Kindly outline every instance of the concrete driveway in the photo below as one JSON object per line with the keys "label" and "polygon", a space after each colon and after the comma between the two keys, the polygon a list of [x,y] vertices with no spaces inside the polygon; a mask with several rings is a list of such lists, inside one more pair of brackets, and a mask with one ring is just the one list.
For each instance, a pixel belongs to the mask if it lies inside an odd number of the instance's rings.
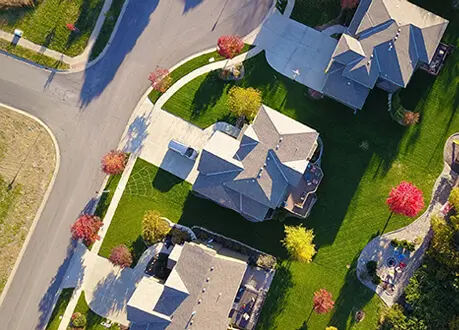
{"label": "concrete driveway", "polygon": [[293,78],[293,71],[298,69],[300,73],[295,80],[317,91],[321,92],[326,78],[324,71],[337,44],[337,40],[331,37],[326,33],[321,32],[281,15],[278,11],[274,11],[265,23],[256,37],[254,43],[258,46],[263,47],[266,51],[266,57],[269,64],[276,70],[289,78]]}
{"label": "concrete driveway", "polygon": [[200,157],[193,161],[169,149],[168,145],[171,139],[175,139],[187,145],[192,147],[200,153],[208,140],[216,130],[224,131],[230,134],[237,135],[238,131],[235,127],[226,123],[217,123],[203,130],[183,119],[154,106],[147,97],[138,110],[137,115],[132,118],[128,126],[128,131],[125,138],[125,151],[137,153],[139,157],[193,184],[198,176],[197,168]]}

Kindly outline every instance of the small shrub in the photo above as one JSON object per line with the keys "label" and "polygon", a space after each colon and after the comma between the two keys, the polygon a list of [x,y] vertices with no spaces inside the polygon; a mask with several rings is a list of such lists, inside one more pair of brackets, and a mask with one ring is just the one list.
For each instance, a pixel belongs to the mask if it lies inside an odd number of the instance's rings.
{"label": "small shrub", "polygon": [[376,274],[377,266],[377,262],[372,260],[373,261],[368,261],[366,265],[367,272],[371,275]]}
{"label": "small shrub", "polygon": [[402,248],[411,252],[415,250],[415,243],[408,242],[407,240],[401,240],[393,239],[390,244],[394,247],[397,248]]}
{"label": "small shrub", "polygon": [[129,250],[127,246],[123,244],[120,245],[115,247],[111,250],[111,253],[109,257],[110,262],[121,267],[121,268],[130,267],[133,261],[131,252]]}
{"label": "small shrub", "polygon": [[87,324],[86,317],[82,314],[78,312],[76,312],[72,315],[71,320],[72,327],[77,328],[84,328],[86,325]]}
{"label": "small shrub", "polygon": [[459,213],[459,187],[456,187],[452,189],[449,197],[449,201],[452,206],[453,206],[457,213],[458,211]]}
{"label": "small shrub", "polygon": [[276,263],[276,258],[270,255],[266,254],[259,254],[255,262],[258,267],[266,269],[272,269],[275,267]]}
{"label": "small shrub", "polygon": [[191,241],[191,237],[189,233],[187,231],[179,229],[180,228],[174,227],[170,230],[169,235],[170,233],[171,237],[172,244],[184,244],[182,243],[187,242]]}
{"label": "small shrub", "polygon": [[403,115],[403,123],[406,125],[413,125],[419,122],[420,115],[416,112],[406,110]]}
{"label": "small shrub", "polygon": [[371,282],[376,285],[380,284],[381,281],[376,271],[377,271],[377,262],[372,260],[370,261],[368,261],[366,265],[366,269],[368,274],[369,279],[371,279]]}
{"label": "small shrub", "polygon": [[146,212],[142,221],[142,236],[147,244],[151,245],[163,240],[171,230],[169,224],[166,220],[162,219],[159,212],[150,210]]}

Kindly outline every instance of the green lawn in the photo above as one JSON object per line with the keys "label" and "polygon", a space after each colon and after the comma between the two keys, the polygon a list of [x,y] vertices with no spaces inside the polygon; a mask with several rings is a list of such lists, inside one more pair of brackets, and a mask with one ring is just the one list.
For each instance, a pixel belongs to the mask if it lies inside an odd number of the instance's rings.
{"label": "green lawn", "polygon": [[107,13],[103,24],[97,39],[92,49],[90,56],[90,60],[94,59],[103,51],[109,40],[116,24],[124,4],[126,0],[113,0],[110,8]]}
{"label": "green lawn", "polygon": [[[5,10],[0,10],[0,29],[8,32],[12,32],[17,28],[24,31],[24,38],[33,42],[63,53],[70,56],[75,56],[83,52],[103,5],[104,0],[73,0],[69,1],[55,0],[39,0],[34,8],[16,8]],[[66,24],[73,24],[81,31],[77,32],[72,32],[66,28]]]}
{"label": "green lawn", "polygon": [[121,174],[117,175],[111,175],[108,180],[100,199],[98,203],[95,211],[95,215],[99,217],[103,220],[104,217],[107,211],[116,189],[121,178]]}
{"label": "green lawn", "polygon": [[[225,59],[215,51],[210,53],[204,54],[188,61],[183,64],[171,72],[170,75],[172,79],[172,84],[174,83],[186,75],[194,70],[210,63],[209,59],[213,57],[216,61],[220,61]],[[158,91],[152,90],[148,97],[154,104],[162,94]],[[240,53],[244,53],[250,50],[254,46],[247,44],[245,44],[243,49]]]}
{"label": "green lawn", "polygon": [[13,55],[27,59],[36,63],[44,66],[48,68],[62,69],[63,70],[69,68],[69,65],[60,61],[55,60],[55,59],[33,51],[18,45],[14,46],[9,42],[3,39],[0,39],[0,50],[5,51]]}
{"label": "green lawn", "polygon": [[[232,211],[224,209],[209,201],[200,199],[189,193],[190,185],[141,160],[137,162],[101,250],[101,255],[108,256],[111,247],[121,243],[143,250],[139,244],[140,222],[144,212],[149,209],[156,209],[171,220],[188,226],[199,225],[229,236],[284,259],[278,270],[260,319],[258,329],[323,329],[328,325],[334,325],[340,329],[376,329],[380,299],[358,282],[355,275],[355,263],[362,248],[376,235],[405,226],[413,220],[400,216],[392,216],[388,223],[389,213],[385,201],[391,188],[403,180],[411,181],[424,191],[426,205],[430,199],[432,187],[443,166],[443,146],[448,136],[459,129],[459,52],[455,52],[448,60],[440,75],[436,78],[418,70],[407,88],[400,93],[403,107],[421,113],[421,121],[413,127],[402,127],[392,120],[387,111],[387,94],[375,89],[369,97],[364,109],[355,115],[346,107],[327,98],[319,101],[311,100],[307,95],[307,88],[273,71],[262,54],[245,62],[246,77],[235,84],[246,87],[251,86],[262,90],[264,103],[316,129],[320,134],[324,143],[323,168],[325,176],[318,190],[318,201],[309,217],[303,221],[288,219],[285,224],[302,224],[314,230],[318,253],[310,265],[287,261],[285,251],[279,242],[283,237],[283,223],[273,221],[257,224],[250,223]],[[165,109],[202,127],[206,127],[219,119],[228,119],[226,100],[228,89],[235,83],[223,83],[210,73],[197,78],[179,90],[165,105]],[[312,306],[313,292],[323,287],[332,292],[336,302],[334,310],[326,316],[312,315],[306,325]],[[459,46],[459,15],[436,2],[434,11],[451,20],[445,36],[447,42]],[[360,308],[366,312],[366,319],[360,324],[353,324],[353,315]],[[368,142],[368,149],[362,148],[362,142]]]}
{"label": "green lawn", "polygon": [[82,292],[80,297],[75,308],[74,312],[79,312],[85,316],[87,321],[87,324],[84,330],[116,330],[120,328],[116,325],[112,325],[109,329],[100,324],[107,321],[107,319],[97,314],[91,310],[86,301],[84,292]]}
{"label": "green lawn", "polygon": [[293,19],[308,26],[313,27],[319,26],[329,22],[334,19],[337,18],[340,12],[340,0],[295,0],[295,3],[291,17]]}
{"label": "green lawn", "polygon": [[60,317],[64,314],[66,308],[72,296],[74,289],[75,288],[66,288],[61,291],[60,295],[56,304],[52,312],[50,319],[46,328],[48,330],[57,330],[59,327],[61,321]]}

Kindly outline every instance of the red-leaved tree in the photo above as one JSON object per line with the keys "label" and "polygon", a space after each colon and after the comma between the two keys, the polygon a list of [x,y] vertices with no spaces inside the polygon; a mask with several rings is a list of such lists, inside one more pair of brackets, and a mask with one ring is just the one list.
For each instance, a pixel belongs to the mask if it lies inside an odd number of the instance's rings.
{"label": "red-leaved tree", "polygon": [[314,292],[313,305],[313,310],[318,314],[323,314],[327,313],[334,308],[334,303],[335,303],[332,299],[332,294],[326,290],[325,289],[321,289],[318,291]]}
{"label": "red-leaved tree", "polygon": [[132,262],[133,262],[132,257],[132,255],[127,246],[123,244],[120,245],[115,247],[111,250],[111,252],[109,258],[110,262],[123,268],[131,266]]}
{"label": "red-leaved tree", "polygon": [[92,244],[100,238],[98,234],[98,230],[102,227],[103,224],[100,218],[96,216],[86,214],[79,217],[72,226],[71,229],[72,237],[74,240],[78,240],[82,239],[84,243],[88,246]]}
{"label": "red-leaved tree", "polygon": [[217,44],[217,50],[219,54],[227,59],[231,59],[240,54],[242,50],[244,47],[244,43],[240,37],[232,35],[228,36],[222,36],[218,39]]}
{"label": "red-leaved tree", "polygon": [[127,154],[122,151],[116,150],[112,150],[104,156],[103,157],[101,161],[102,167],[102,171],[107,174],[111,175],[120,174],[122,173],[126,165],[127,161]]}
{"label": "red-leaved tree", "polygon": [[169,70],[164,68],[158,67],[156,67],[155,71],[151,72],[148,79],[151,81],[151,84],[154,90],[164,93],[170,87],[172,83],[172,79],[169,74]]}
{"label": "red-leaved tree", "polygon": [[410,217],[414,217],[424,208],[424,204],[423,195],[422,191],[412,184],[408,182],[403,181],[396,187],[392,189],[386,202],[391,212],[398,214],[404,215]]}

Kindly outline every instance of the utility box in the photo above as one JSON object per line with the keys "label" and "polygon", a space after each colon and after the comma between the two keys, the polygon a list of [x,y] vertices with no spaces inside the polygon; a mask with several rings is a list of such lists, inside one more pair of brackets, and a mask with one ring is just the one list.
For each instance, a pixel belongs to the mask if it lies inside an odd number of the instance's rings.
{"label": "utility box", "polygon": [[17,37],[21,38],[23,35],[23,31],[18,29],[15,29],[14,31],[14,35]]}

